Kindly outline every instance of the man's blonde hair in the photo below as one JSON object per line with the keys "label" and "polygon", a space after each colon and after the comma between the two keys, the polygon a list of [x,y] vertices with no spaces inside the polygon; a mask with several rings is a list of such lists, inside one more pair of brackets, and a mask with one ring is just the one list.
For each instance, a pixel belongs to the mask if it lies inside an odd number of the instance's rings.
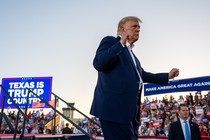
{"label": "man's blonde hair", "polygon": [[117,34],[118,35],[120,35],[120,30],[127,21],[136,21],[142,23],[142,22],[138,17],[132,16],[129,16],[125,17],[119,21],[118,25]]}

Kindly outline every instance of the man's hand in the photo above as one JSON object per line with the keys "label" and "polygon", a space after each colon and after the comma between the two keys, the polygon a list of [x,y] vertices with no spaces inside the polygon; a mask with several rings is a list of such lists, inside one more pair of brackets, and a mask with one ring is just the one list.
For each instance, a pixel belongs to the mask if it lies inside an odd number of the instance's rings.
{"label": "man's hand", "polygon": [[172,79],[178,76],[179,74],[179,69],[175,68],[173,68],[169,73],[169,79]]}
{"label": "man's hand", "polygon": [[123,32],[121,35],[121,41],[120,39],[121,44],[126,45],[126,44],[129,39],[129,38],[126,32]]}

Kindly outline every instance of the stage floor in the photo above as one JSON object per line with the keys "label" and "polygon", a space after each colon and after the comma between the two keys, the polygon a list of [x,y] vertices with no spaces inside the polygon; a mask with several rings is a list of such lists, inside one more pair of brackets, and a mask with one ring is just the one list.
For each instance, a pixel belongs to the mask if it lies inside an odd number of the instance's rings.
{"label": "stage floor", "polygon": [[[69,140],[89,140],[91,139],[83,134],[58,134],[54,135],[50,134],[25,134],[24,136],[25,140],[34,140],[30,138],[35,138],[37,140],[62,140],[63,138],[67,138]],[[158,137],[154,136],[139,136],[138,140],[167,140],[167,137],[161,136]],[[14,136],[13,134],[0,134],[0,140],[13,140]],[[96,136],[95,139],[98,140],[103,140],[105,139],[101,136]],[[210,140],[210,137],[202,137],[202,140]],[[17,134],[16,136],[16,140],[19,140],[20,138],[20,134]]]}

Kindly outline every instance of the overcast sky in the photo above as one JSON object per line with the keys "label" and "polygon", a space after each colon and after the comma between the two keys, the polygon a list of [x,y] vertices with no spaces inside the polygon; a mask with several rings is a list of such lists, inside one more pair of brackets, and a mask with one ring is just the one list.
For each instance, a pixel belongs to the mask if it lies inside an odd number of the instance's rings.
{"label": "overcast sky", "polygon": [[168,72],[171,68],[176,67],[180,69],[180,75],[177,79],[205,76],[210,75],[210,37],[210,0],[204,0],[134,0],[125,1],[109,0],[90,0],[88,1],[82,0],[6,0],[0,0],[0,79],[4,78],[23,77],[38,77],[53,76],[53,92],[64,99],[69,102],[75,102],[75,107],[79,109],[88,115],[93,97],[93,93],[97,78],[97,72],[93,67],[92,62],[97,48],[101,40],[104,36],[111,35],[116,36],[117,25],[120,19],[126,16],[131,15],[139,17],[143,22],[141,25],[140,39],[135,45],[134,52],[140,60],[143,67],[146,71],[155,72]]}

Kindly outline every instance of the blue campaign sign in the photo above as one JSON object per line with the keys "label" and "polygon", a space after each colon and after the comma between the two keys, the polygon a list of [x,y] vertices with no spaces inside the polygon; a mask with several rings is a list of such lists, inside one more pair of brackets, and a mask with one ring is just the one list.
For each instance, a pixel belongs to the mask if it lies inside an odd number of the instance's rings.
{"label": "blue campaign sign", "polygon": [[[3,78],[2,81],[2,86],[13,99],[17,105],[21,108],[25,108],[28,91],[29,88],[31,90],[39,96],[44,99],[48,102],[51,100],[52,84],[52,77],[25,77],[23,78]],[[40,99],[36,97],[33,93],[30,93],[29,96],[29,106],[27,107],[32,108],[33,103],[39,103],[40,101]],[[5,104],[5,108],[9,107],[11,108],[15,108],[15,106],[12,102],[8,97],[6,97]],[[2,100],[5,94],[4,90],[1,90],[0,102],[2,103]],[[42,103],[42,106],[38,106],[41,108],[48,108],[48,106]],[[3,104],[0,104],[0,108],[2,105]]]}
{"label": "blue campaign sign", "polygon": [[192,78],[188,79],[176,80],[170,81],[168,85],[150,84],[145,84],[144,87],[144,96],[147,96],[157,94],[169,93],[174,92],[182,92],[193,91],[197,91],[210,90],[210,76],[206,76],[204,77]]}

